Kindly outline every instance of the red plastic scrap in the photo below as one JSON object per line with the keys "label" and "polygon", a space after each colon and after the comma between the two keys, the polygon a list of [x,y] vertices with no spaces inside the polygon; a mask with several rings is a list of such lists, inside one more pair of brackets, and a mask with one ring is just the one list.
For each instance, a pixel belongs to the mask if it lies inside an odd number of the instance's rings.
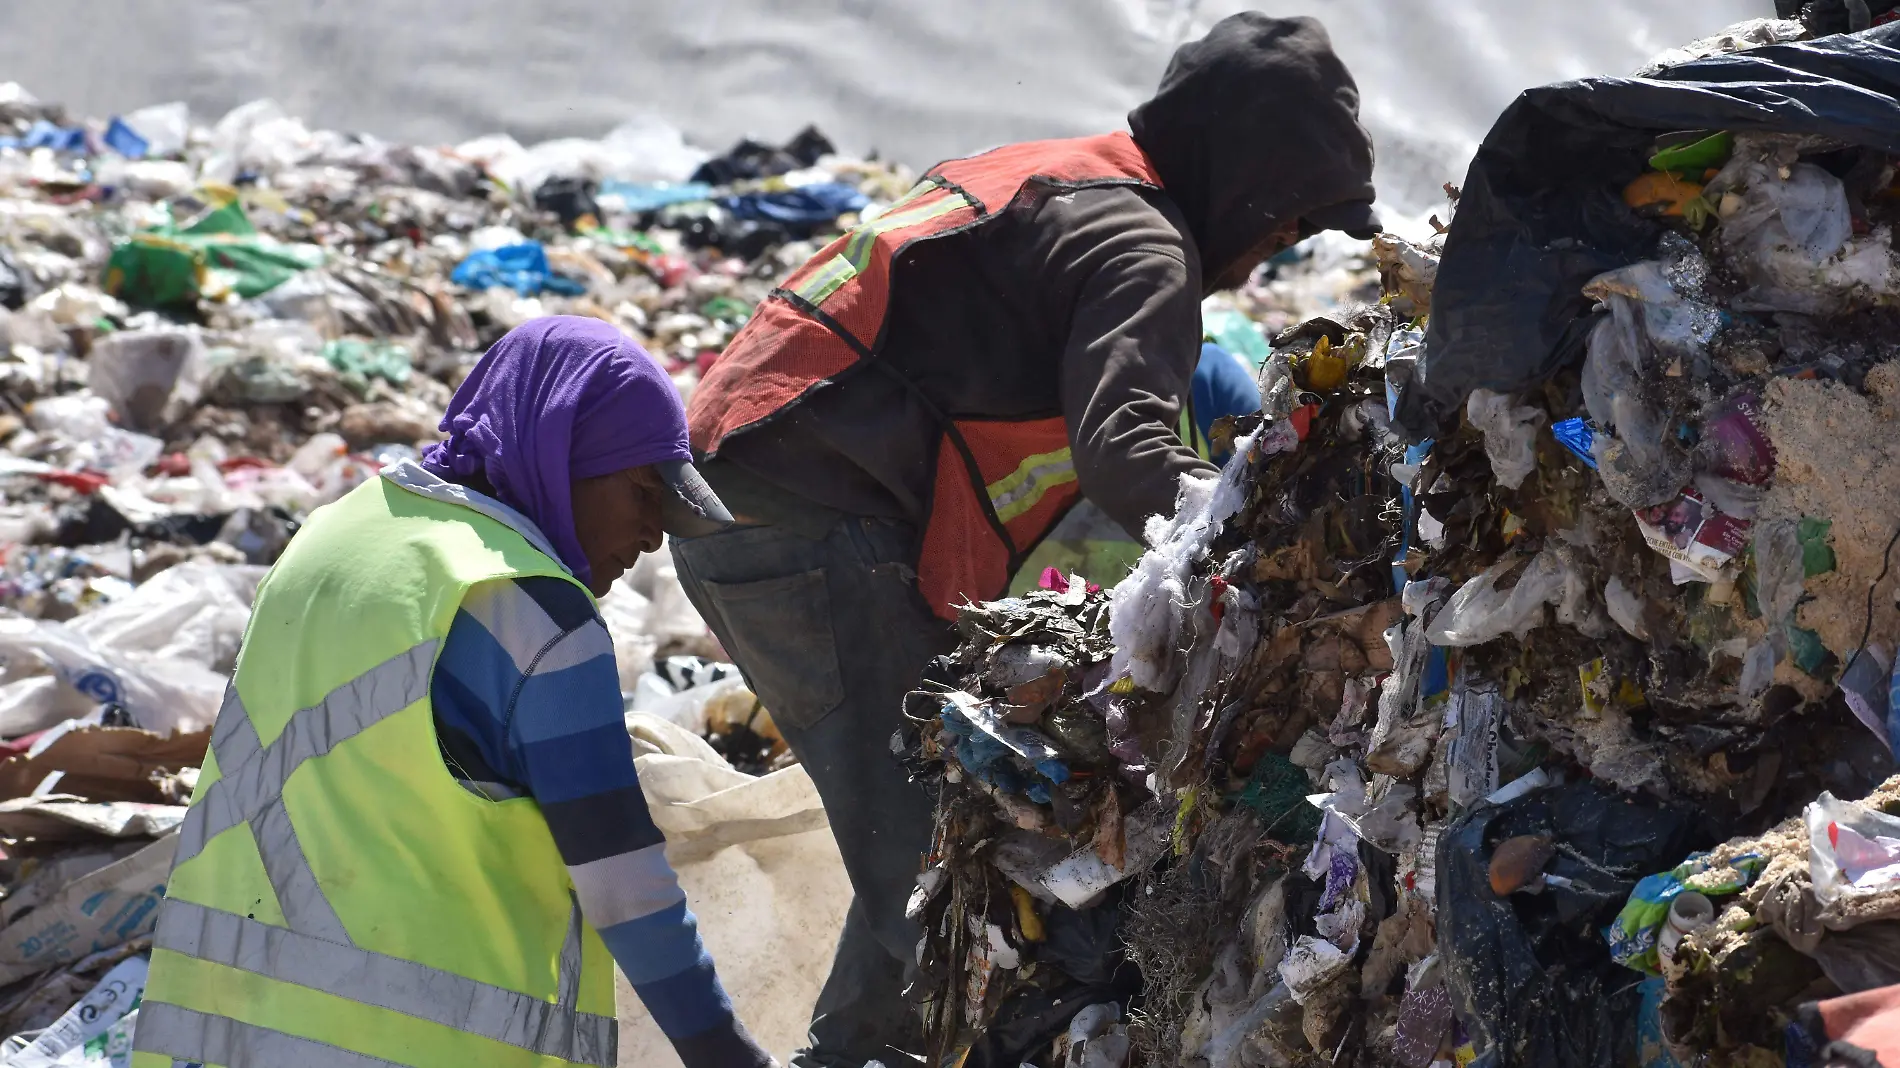
{"label": "red plastic scrap", "polygon": [[110,478],[104,474],[94,471],[79,471],[73,472],[56,471],[37,474],[37,478],[44,482],[65,486],[85,495],[91,495],[110,482]]}
{"label": "red plastic scrap", "polygon": [[1321,409],[1318,404],[1307,404],[1293,410],[1289,415],[1299,440],[1304,441],[1308,438],[1313,421]]}

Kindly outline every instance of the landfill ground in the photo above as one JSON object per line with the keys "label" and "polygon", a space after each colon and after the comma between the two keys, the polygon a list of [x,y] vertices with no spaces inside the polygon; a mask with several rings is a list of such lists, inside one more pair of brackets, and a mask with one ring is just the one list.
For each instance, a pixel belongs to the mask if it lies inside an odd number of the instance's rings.
{"label": "landfill ground", "polygon": [[[1216,426],[1229,460],[1217,481],[1188,483],[1130,575],[1027,574],[1022,594],[965,608],[956,653],[933,663],[893,719],[892,752],[938,799],[936,836],[910,907],[923,934],[913,994],[937,1064],[964,1068],[1829,1066],[1879,1040],[1838,1006],[1900,989],[1900,256],[1900,24],[1841,37],[1854,8],[1817,4],[1803,21],[1760,19],[1672,52],[1646,73],[1533,89],[1505,113],[1437,213],[1367,243],[1323,236],[1284,254],[1203,308],[1207,333],[1255,367],[1263,409]],[[435,440],[443,406],[487,345],[531,317],[575,313],[612,322],[663,362],[684,396],[776,283],[836,234],[880,211],[915,181],[904,168],[840,156],[819,131],[712,155],[654,121],[527,148],[502,135],[431,148],[313,129],[267,101],[213,119],[167,104],[98,120],[0,83],[0,1029],[0,1065],[123,1066],[136,1025],[154,917],[259,580],[311,512]],[[849,896],[811,781],[688,602],[665,551],[645,557],[603,600],[643,780],[741,1015],[782,1059],[798,1041]],[[623,996],[622,1064],[664,1063],[666,1044]],[[717,832],[722,819],[751,828],[738,846]]]}

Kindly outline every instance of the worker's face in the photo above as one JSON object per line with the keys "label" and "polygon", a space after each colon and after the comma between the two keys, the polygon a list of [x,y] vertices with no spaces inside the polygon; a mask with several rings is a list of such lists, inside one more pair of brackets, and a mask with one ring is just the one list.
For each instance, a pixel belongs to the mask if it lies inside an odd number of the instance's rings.
{"label": "worker's face", "polygon": [[662,494],[669,492],[651,467],[639,467],[572,482],[571,495],[576,537],[592,571],[589,588],[596,597],[604,596],[615,580],[631,567],[641,553],[656,551],[662,545],[661,510]]}
{"label": "worker's face", "polygon": [[1278,226],[1272,230],[1255,246],[1218,275],[1208,290],[1214,292],[1237,289],[1246,283],[1256,268],[1266,260],[1297,243],[1300,238],[1300,226],[1298,219]]}

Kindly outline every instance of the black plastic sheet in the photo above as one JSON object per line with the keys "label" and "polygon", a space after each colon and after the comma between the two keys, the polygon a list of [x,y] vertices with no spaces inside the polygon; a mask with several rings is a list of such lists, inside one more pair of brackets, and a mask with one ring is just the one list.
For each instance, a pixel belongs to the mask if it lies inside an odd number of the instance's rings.
{"label": "black plastic sheet", "polygon": [[1522,93],[1490,130],[1470,167],[1437,275],[1425,355],[1399,396],[1395,424],[1414,442],[1453,429],[1466,398],[1476,387],[1508,392],[1531,388],[1582,357],[1591,304],[1580,288],[1596,275],[1646,258],[1664,231],[1623,204],[1621,189],[1645,170],[1655,139],[1665,133],[1700,130],[1815,135],[1900,155],[1900,22],[1861,33],[1759,48],[1679,65],[1649,78],[1590,78],[1535,88]]}
{"label": "black plastic sheet", "polygon": [[[1482,805],[1455,821],[1442,836],[1437,856],[1437,930],[1453,1006],[1477,1054],[1471,1068],[1613,1068],[1635,1062],[1639,977],[1609,958],[1601,930],[1616,915],[1641,876],[1670,867],[1706,840],[1688,812],[1625,796],[1586,780],[1533,794],[1503,806]],[[1571,886],[1500,898],[1490,889],[1489,864],[1497,842],[1521,835],[1545,835],[1557,849],[1544,871],[1568,879]]]}

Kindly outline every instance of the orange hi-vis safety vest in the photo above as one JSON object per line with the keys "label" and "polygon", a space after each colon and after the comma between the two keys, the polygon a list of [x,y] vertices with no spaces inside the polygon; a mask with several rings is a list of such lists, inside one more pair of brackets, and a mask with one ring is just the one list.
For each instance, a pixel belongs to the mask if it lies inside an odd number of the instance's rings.
{"label": "orange hi-vis safety vest", "polygon": [[[833,378],[863,363],[899,373],[881,357],[895,258],[911,243],[968,231],[998,217],[1022,192],[1055,193],[1104,185],[1162,187],[1154,167],[1128,134],[1022,143],[939,165],[886,211],[836,239],[791,276],[763,302],[694,391],[688,409],[693,447],[709,458],[737,434],[772,419]],[[1006,419],[946,414],[906,378],[905,384],[937,417],[941,431],[934,483],[917,563],[919,588],[939,616],[954,620],[956,604],[1001,596],[1013,572],[1079,497],[1067,426],[1061,417]]]}

